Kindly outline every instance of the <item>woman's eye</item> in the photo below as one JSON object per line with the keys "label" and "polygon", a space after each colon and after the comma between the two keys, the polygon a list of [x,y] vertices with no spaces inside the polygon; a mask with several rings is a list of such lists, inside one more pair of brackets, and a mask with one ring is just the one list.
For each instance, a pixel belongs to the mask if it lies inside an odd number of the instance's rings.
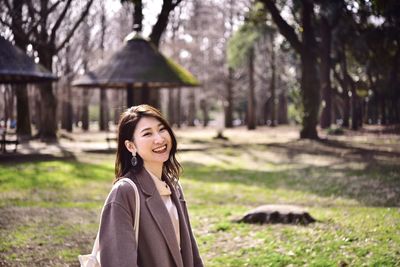
{"label": "woman's eye", "polygon": [[150,136],[152,134],[148,132],[146,133],[144,133],[143,136]]}
{"label": "woman's eye", "polygon": [[161,127],[159,131],[162,132],[160,131],[165,131],[167,129],[165,127]]}

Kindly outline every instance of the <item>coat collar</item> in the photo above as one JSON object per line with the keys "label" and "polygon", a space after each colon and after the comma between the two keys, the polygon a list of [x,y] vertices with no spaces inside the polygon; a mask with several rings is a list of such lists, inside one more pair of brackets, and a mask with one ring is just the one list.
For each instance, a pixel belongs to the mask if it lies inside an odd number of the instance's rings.
{"label": "coat collar", "polygon": [[135,181],[137,181],[138,184],[142,192],[148,196],[152,196],[156,191],[156,187],[150,175],[145,169],[144,166],[140,172],[136,174],[131,171],[128,176]]}

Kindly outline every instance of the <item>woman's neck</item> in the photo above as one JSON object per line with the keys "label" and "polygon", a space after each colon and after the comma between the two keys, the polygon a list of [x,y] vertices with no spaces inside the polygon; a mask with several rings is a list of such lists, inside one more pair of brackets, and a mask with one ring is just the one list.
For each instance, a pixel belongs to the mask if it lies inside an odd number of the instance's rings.
{"label": "woman's neck", "polygon": [[162,174],[163,165],[157,164],[153,164],[144,162],[144,165],[145,169],[152,173],[154,175],[161,180]]}

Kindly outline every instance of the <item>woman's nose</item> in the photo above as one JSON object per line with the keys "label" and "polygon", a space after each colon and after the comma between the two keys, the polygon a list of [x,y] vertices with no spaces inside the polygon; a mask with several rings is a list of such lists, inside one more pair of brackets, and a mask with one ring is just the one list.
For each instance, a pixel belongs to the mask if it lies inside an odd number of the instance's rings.
{"label": "woman's nose", "polygon": [[159,133],[156,133],[155,136],[155,141],[154,139],[155,143],[162,143],[164,141],[164,137]]}

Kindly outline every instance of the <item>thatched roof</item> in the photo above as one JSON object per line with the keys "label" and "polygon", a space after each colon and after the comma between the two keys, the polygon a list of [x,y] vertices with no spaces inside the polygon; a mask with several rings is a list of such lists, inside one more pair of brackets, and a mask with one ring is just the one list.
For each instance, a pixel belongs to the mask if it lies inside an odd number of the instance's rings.
{"label": "thatched roof", "polygon": [[154,45],[142,38],[136,37],[126,39],[124,46],[102,65],[90,72],[74,81],[72,86],[90,87],[125,88],[129,87],[136,88],[162,88],[188,86],[195,86],[199,85],[198,80],[188,71],[181,66],[161,54]]}
{"label": "thatched roof", "polygon": [[20,49],[5,39],[0,35],[0,83],[17,83],[40,82],[49,81],[58,79],[55,76],[41,65],[35,63],[33,59],[28,56]]}

